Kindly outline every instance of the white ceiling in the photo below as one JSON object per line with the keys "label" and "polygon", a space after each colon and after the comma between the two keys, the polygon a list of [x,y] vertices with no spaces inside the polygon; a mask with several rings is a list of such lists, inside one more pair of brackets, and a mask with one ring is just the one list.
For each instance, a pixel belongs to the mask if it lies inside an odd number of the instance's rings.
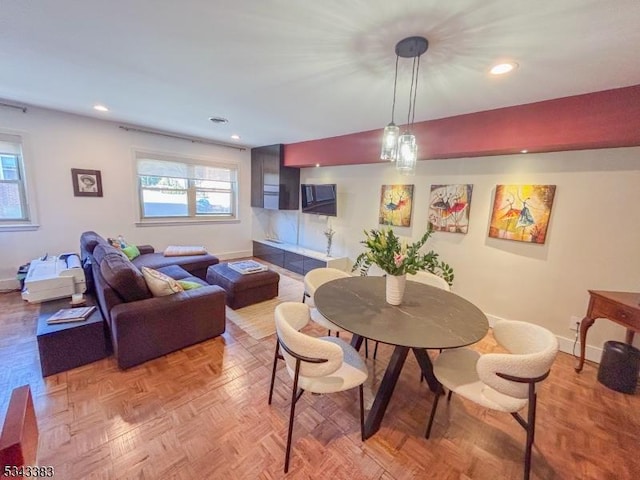
{"label": "white ceiling", "polygon": [[[416,121],[425,120],[632,85],[640,84],[640,0],[631,0],[189,0],[0,0],[0,98],[54,109],[230,142],[231,133],[240,134],[240,144],[252,146],[303,141],[384,127],[390,117],[396,42],[410,35],[426,36],[431,45],[421,60]],[[395,123],[402,123],[407,113],[410,60],[401,60]],[[486,73],[491,64],[504,58],[519,62],[520,68],[506,77],[491,77]],[[226,116],[230,123],[218,127],[207,120],[211,116]],[[106,114],[91,110],[96,102],[111,108]]]}

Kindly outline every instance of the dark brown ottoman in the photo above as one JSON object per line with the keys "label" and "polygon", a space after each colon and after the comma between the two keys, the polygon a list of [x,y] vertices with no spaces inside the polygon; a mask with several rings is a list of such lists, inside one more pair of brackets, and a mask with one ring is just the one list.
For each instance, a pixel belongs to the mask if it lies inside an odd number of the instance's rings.
{"label": "dark brown ottoman", "polygon": [[206,280],[209,284],[221,286],[226,292],[226,304],[233,309],[237,309],[276,297],[278,293],[279,274],[270,270],[262,272],[247,274],[242,274],[228,267],[226,263],[219,264],[210,266],[207,271]]}

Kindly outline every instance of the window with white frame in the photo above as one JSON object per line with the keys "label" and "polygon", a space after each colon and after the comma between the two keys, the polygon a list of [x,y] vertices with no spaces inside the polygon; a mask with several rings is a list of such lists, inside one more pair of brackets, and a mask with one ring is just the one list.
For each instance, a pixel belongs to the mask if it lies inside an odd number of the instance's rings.
{"label": "window with white frame", "polygon": [[136,152],[136,164],[141,221],[196,221],[235,220],[237,216],[237,165],[209,163],[140,152]]}
{"label": "window with white frame", "polygon": [[27,224],[31,221],[28,201],[26,179],[22,151],[22,140],[20,136],[0,133],[0,226]]}

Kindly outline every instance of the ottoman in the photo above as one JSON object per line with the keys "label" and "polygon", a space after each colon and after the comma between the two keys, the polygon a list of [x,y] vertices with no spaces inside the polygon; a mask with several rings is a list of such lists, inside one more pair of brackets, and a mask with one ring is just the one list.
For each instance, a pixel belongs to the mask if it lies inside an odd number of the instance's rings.
{"label": "ottoman", "polygon": [[234,310],[240,308],[276,297],[278,293],[279,274],[270,270],[248,274],[242,274],[228,267],[226,263],[209,266],[207,271],[206,280],[209,284],[221,286],[226,292],[226,304]]}

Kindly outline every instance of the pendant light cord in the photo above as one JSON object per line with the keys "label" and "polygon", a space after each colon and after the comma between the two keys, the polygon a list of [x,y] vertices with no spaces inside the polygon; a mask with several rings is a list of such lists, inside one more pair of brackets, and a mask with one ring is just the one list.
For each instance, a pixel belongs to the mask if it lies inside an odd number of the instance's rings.
{"label": "pendant light cord", "polygon": [[409,105],[407,117],[407,123],[406,127],[408,131],[411,126],[411,121],[412,107],[414,104],[414,83],[416,79],[416,57],[414,57],[413,60],[411,81],[409,97]]}
{"label": "pendant light cord", "polygon": [[413,132],[413,127],[415,118],[416,102],[418,85],[418,81],[420,62],[420,56],[417,57],[417,63],[414,58],[414,63],[416,63],[415,78],[415,87],[413,99],[412,117],[411,120],[411,129]]}
{"label": "pendant light cord", "polygon": [[397,83],[398,71],[398,65],[399,57],[397,54],[396,59],[395,71],[394,84],[393,94],[392,111],[392,116],[391,123],[394,123],[395,108],[396,98]]}

